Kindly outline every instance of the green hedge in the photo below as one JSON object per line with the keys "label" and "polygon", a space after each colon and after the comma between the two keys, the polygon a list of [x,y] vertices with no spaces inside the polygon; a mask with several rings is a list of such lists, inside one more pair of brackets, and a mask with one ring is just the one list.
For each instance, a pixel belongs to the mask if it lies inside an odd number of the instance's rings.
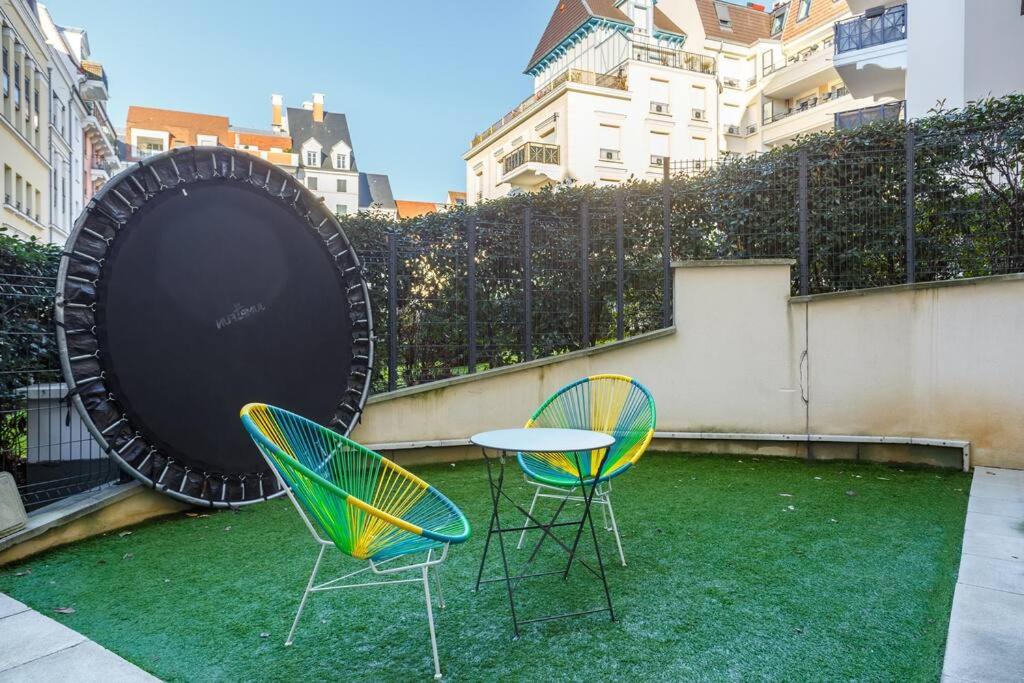
{"label": "green hedge", "polygon": [[[620,191],[623,204],[625,291],[622,323],[627,336],[661,326],[663,202],[668,194],[673,259],[799,257],[800,165],[806,163],[809,292],[824,292],[897,284],[907,280],[907,123],[888,120],[851,130],[825,132],[801,137],[796,144],[751,157],[727,158],[699,171],[675,173],[668,183],[631,181],[618,188],[560,187],[396,222],[367,212],[340,219],[365,262],[377,318],[379,369],[387,367],[387,237],[392,233],[399,244],[396,385],[416,383],[465,371],[467,363],[467,225],[477,222],[477,276],[479,361],[485,368],[605,341],[616,337],[615,251],[615,195]],[[1024,271],[1024,193],[1020,177],[1024,162],[1024,95],[974,102],[959,110],[939,110],[912,123],[915,280],[922,281]],[[532,213],[531,247],[533,344],[528,353],[523,344],[522,234],[527,207]],[[590,217],[588,305],[590,328],[583,333],[580,271],[581,211],[586,204]],[[379,377],[378,388],[387,387],[386,375]],[[794,268],[794,290],[800,275]]]}
{"label": "green hedge", "polygon": [[60,255],[59,247],[19,239],[0,231],[0,470],[21,474],[19,467],[24,456],[24,438],[27,416],[23,409],[24,399],[16,391],[37,381],[54,381],[59,366],[54,333],[53,316],[54,286]]}

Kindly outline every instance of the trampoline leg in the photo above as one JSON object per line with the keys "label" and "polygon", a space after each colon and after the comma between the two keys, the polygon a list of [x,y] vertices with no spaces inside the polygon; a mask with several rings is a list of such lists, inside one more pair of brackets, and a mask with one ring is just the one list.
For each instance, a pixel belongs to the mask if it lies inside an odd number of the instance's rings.
{"label": "trampoline leg", "polygon": [[434,678],[438,680],[442,678],[439,661],[431,600],[429,574],[429,567],[422,567],[422,573],[430,635],[435,672]]}
{"label": "trampoline leg", "polygon": [[293,638],[303,610],[314,583],[322,558],[327,546],[321,543],[319,553],[315,563],[304,593],[303,594],[298,610],[287,638],[285,642],[285,646],[291,646],[293,642]]}
{"label": "trampoline leg", "polygon": [[[535,493],[530,506],[528,515],[524,520],[524,526],[527,526],[534,511],[536,503],[542,489],[538,486],[535,491]],[[522,548],[525,537],[526,529],[523,529],[516,547],[517,550],[523,549]]]}
{"label": "trampoline leg", "polygon": [[604,495],[604,502],[607,507],[611,522],[611,529],[613,532],[615,537],[622,566],[626,566],[626,562],[616,521],[610,497],[610,491],[606,491]]}

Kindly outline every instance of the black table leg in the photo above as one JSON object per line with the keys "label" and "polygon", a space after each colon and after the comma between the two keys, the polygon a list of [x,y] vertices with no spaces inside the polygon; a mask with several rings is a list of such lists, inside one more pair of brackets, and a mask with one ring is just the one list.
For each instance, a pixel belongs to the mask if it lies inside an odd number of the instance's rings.
{"label": "black table leg", "polygon": [[602,455],[592,484],[588,493],[579,458],[579,453],[575,453],[577,470],[584,499],[584,514],[575,538],[563,576],[563,580],[567,580],[585,523],[589,525],[594,546],[598,568],[612,622],[615,621],[615,617],[605,572],[600,552],[599,544],[592,518],[592,503],[608,453],[607,448]]}

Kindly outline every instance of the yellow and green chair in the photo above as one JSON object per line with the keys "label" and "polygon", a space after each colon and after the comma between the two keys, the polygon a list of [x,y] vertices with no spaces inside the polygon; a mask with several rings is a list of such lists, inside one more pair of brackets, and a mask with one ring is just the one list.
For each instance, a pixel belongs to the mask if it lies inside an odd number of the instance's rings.
{"label": "yellow and green chair", "polygon": [[[560,509],[567,502],[582,502],[584,497],[572,495],[584,480],[587,486],[596,484],[592,503],[600,506],[605,522],[604,527],[614,535],[623,567],[626,562],[611,500],[611,480],[629,470],[643,454],[653,437],[656,420],[655,403],[648,389],[634,379],[623,375],[603,374],[581,379],[562,388],[544,402],[526,424],[526,428],[559,428],[582,429],[606,433],[616,438],[601,466],[603,451],[595,451],[580,459],[580,469],[574,456],[568,453],[521,453],[516,457],[528,483],[536,487],[529,511],[531,517],[538,498],[552,498],[561,501]],[[517,547],[522,548],[526,533],[524,529]]]}
{"label": "yellow and green chair", "polygon": [[[431,598],[430,575],[434,576],[440,607],[444,607],[439,571],[451,544],[467,541],[471,530],[464,513],[434,487],[391,461],[329,429],[287,411],[263,404],[247,404],[241,411],[242,423],[277,476],[320,548],[319,553],[285,644],[290,646],[309,594],[316,592],[388,584],[423,582],[436,679],[441,677]],[[316,577],[326,549],[332,546],[356,559],[367,561],[369,566],[317,585]],[[384,576],[416,571],[420,577],[351,583],[345,581],[365,571]],[[398,562],[412,555],[421,555],[410,563]]]}

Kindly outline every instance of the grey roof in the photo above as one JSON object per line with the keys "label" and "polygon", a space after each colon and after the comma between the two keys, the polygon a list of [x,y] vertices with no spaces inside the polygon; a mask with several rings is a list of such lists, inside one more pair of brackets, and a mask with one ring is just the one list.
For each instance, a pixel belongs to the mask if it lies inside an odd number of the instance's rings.
{"label": "grey roof", "polygon": [[373,207],[388,210],[397,210],[388,175],[378,174],[359,173],[359,206],[361,210]]}
{"label": "grey roof", "polygon": [[[333,147],[340,141],[344,141],[352,151],[349,170],[356,171],[357,167],[354,148],[345,114],[338,113],[324,112],[324,121],[320,123],[313,122],[313,111],[302,108],[287,108],[288,127],[292,142],[293,150],[299,151],[302,145],[310,138],[314,138],[322,147],[321,168],[333,168],[327,155]],[[304,158],[299,160],[304,163]]]}

